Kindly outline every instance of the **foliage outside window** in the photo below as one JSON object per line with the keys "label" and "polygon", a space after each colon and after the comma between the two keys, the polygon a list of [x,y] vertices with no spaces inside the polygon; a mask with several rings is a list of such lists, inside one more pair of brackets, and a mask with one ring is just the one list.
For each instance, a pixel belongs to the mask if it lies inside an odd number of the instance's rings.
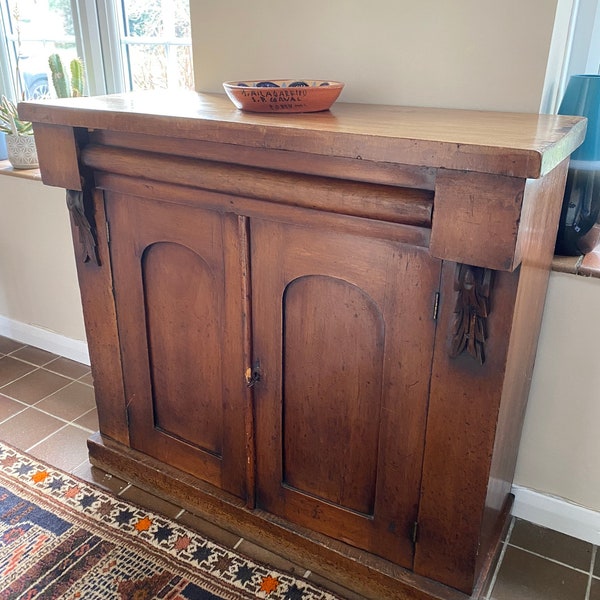
{"label": "foliage outside window", "polygon": [[2,19],[6,44],[2,57],[13,89],[4,91],[19,98],[40,98],[49,94],[47,58],[51,54],[57,52],[63,54],[69,59],[76,56],[77,51],[69,0],[2,0]]}
{"label": "foliage outside window", "polygon": [[83,57],[91,84],[88,94],[162,88],[194,88],[191,45],[191,36],[188,0],[95,0],[84,3],[67,0],[0,0],[0,76],[0,91],[17,98],[38,98],[53,94],[48,65],[48,56],[58,52],[65,65],[77,56]]}
{"label": "foliage outside window", "polygon": [[190,89],[194,88],[191,47],[191,36],[188,0],[123,0],[121,43],[125,72],[129,77],[129,89],[147,89],[180,87]]}

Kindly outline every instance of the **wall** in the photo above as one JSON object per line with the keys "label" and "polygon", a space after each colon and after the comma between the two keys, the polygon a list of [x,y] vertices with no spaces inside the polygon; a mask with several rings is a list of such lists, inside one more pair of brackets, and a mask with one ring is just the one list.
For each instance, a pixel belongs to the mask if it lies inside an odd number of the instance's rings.
{"label": "wall", "polygon": [[[378,0],[372,3],[361,0],[305,0],[299,3],[277,2],[270,0],[190,0],[196,88],[202,91],[222,91],[221,82],[238,79],[303,77],[340,80],[347,83],[341,101],[537,112],[542,104],[545,77],[557,6],[563,11],[572,4],[572,0],[456,0],[449,2],[434,0]],[[556,37],[568,27],[568,20],[561,19]]]}
{"label": "wall", "polygon": [[600,471],[598,464],[600,453],[600,436],[598,432],[600,421],[600,322],[597,313],[600,306],[600,279],[559,273],[552,273],[548,292],[526,419],[520,449],[515,482],[523,486],[567,499],[577,504],[600,511]]}
{"label": "wall", "polygon": [[58,340],[58,346],[54,349],[71,357],[85,360],[85,333],[64,191],[56,188],[42,187],[42,182],[0,175],[0,335],[11,335],[28,343],[33,343],[41,336],[39,343],[43,344],[46,339]]}

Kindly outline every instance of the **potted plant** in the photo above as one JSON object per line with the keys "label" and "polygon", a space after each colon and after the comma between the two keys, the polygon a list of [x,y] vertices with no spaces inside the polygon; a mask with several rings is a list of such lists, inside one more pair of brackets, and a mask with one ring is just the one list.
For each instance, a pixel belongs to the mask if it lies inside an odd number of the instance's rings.
{"label": "potted plant", "polygon": [[20,120],[15,103],[3,95],[0,99],[0,129],[5,135],[8,157],[11,164],[15,169],[29,169],[38,168],[38,160],[33,131],[32,122]]}

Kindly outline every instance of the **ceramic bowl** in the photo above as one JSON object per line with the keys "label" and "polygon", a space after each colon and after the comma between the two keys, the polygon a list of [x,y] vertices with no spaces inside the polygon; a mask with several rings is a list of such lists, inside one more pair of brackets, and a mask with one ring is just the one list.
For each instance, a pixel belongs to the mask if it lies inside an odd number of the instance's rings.
{"label": "ceramic bowl", "polygon": [[223,83],[224,90],[236,107],[245,111],[267,113],[290,113],[313,112],[328,110],[338,97],[344,87],[343,83],[334,81],[314,80],[274,79],[270,80],[233,81]]}

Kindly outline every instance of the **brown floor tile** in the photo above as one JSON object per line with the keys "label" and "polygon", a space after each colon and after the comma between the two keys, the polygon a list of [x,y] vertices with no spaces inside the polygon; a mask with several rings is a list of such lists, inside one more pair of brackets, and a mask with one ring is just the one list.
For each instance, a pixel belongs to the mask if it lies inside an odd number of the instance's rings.
{"label": "brown floor tile", "polygon": [[0,387],[1,387],[29,373],[38,367],[13,358],[9,356],[0,357]]}
{"label": "brown floor tile", "polygon": [[93,387],[93,378],[91,374],[92,373],[90,373],[79,379],[80,382],[88,385],[92,385]]}
{"label": "brown floor tile", "polygon": [[593,572],[594,576],[600,578],[600,547],[598,547],[596,551],[595,564],[593,570]]}
{"label": "brown floor tile", "polygon": [[25,451],[35,444],[39,442],[65,425],[64,422],[30,407],[10,418],[0,424],[0,438],[10,444]]}
{"label": "brown floor tile", "polygon": [[41,366],[57,358],[57,355],[32,346],[26,346],[12,353],[12,356],[21,360],[32,363],[36,365]]}
{"label": "brown floor tile", "polygon": [[66,471],[71,471],[83,463],[88,459],[88,455],[86,443],[90,433],[72,425],[67,425],[62,429],[29,449],[29,453],[40,459],[56,467]]}
{"label": "brown floor tile", "polygon": [[520,549],[509,546],[504,556],[494,588],[490,596],[490,600],[585,600],[588,580],[587,575],[534,555]]}
{"label": "brown floor tile", "polygon": [[210,522],[196,515],[187,511],[177,518],[177,521],[198,532],[211,540],[227,547],[232,548],[239,542],[240,536],[229,531],[225,530]]}
{"label": "brown floor tile", "polygon": [[23,404],[9,398],[0,393],[0,422],[1,422],[8,418],[25,409],[26,405]]}
{"label": "brown floor tile", "polygon": [[89,373],[90,373],[90,367],[63,357],[59,357],[45,365],[44,368],[49,370],[74,379],[78,379]]}
{"label": "brown floor tile", "polygon": [[116,495],[123,491],[129,484],[125,481],[117,477],[103,471],[93,466],[87,461],[80,465],[75,469],[70,472],[74,475],[96,486],[104,489]]}
{"label": "brown floor tile", "polygon": [[99,425],[97,411],[95,408],[86,413],[82,416],[73,422],[93,432],[99,431]]}
{"label": "brown floor tile", "polygon": [[590,593],[589,600],[600,600],[600,579],[597,579],[593,578],[591,584],[591,588]]}
{"label": "brown floor tile", "polygon": [[499,567],[499,563],[501,562],[502,556],[506,546],[506,542],[504,539],[501,545],[493,562],[490,566],[488,571],[487,571],[485,580],[482,586],[480,581],[478,579],[477,585],[481,585],[480,590],[480,600],[488,600],[491,596],[491,591],[495,582],[494,575]]}
{"label": "brown floor tile", "polygon": [[25,344],[21,343],[5,337],[0,335],[0,354],[8,354],[17,350],[25,346]]}
{"label": "brown floor tile", "polygon": [[95,407],[94,389],[78,382],[73,382],[45,398],[36,405],[36,407],[69,421],[77,419]]}
{"label": "brown floor tile", "polygon": [[69,384],[70,380],[57,374],[51,373],[42,369],[36,369],[17,380],[7,385],[2,388],[2,393],[16,399],[31,405],[50,395]]}
{"label": "brown floor tile", "polygon": [[119,496],[121,497],[155,512],[174,518],[182,511],[181,507],[177,506],[162,498],[156,496],[133,485],[127,489]]}
{"label": "brown floor tile", "polygon": [[525,549],[573,567],[589,572],[591,566],[592,544],[566,535],[546,528],[535,525],[529,522],[517,519],[514,526],[510,537],[509,544]]}

